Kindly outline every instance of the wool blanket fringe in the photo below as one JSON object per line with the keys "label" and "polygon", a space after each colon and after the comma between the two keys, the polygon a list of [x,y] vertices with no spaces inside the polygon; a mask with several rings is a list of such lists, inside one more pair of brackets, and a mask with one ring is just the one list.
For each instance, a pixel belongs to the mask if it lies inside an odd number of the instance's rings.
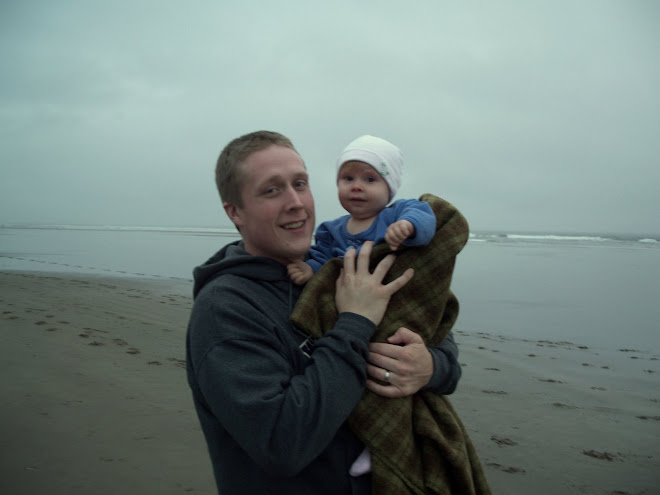
{"label": "wool blanket fringe", "polygon": [[[347,423],[370,451],[372,460],[372,495],[434,494],[490,495],[491,491],[479,458],[463,424],[447,397],[422,390],[409,397],[392,399],[366,391],[349,418]],[[450,289],[456,257],[468,240],[469,228],[466,220],[452,204],[431,194],[424,194],[419,199],[429,203],[436,216],[436,234],[427,246],[412,248],[400,247],[396,254],[397,258],[383,283],[393,280],[410,267],[415,269],[414,278],[391,298],[387,311],[372,341],[383,342],[399,328],[403,326],[417,332],[429,347],[438,345],[450,331],[458,316],[459,302]],[[333,327],[338,317],[334,299],[335,285],[343,261],[336,258],[327,262],[307,284],[291,316],[292,323],[313,337],[319,338]],[[391,252],[385,242],[373,248],[370,264],[372,270],[381,259]]]}

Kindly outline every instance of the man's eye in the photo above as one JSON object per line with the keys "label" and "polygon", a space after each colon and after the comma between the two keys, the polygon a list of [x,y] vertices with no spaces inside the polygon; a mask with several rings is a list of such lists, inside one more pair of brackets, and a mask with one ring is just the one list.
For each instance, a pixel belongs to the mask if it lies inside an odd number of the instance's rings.
{"label": "man's eye", "polygon": [[304,189],[307,185],[307,183],[306,182],[301,180],[302,181],[297,181],[295,184],[295,188],[300,189]]}

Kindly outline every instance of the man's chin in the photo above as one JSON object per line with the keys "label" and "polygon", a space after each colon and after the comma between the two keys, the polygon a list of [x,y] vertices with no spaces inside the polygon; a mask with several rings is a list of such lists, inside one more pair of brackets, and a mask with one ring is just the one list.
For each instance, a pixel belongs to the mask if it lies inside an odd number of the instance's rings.
{"label": "man's chin", "polygon": [[296,259],[305,258],[311,247],[311,242],[302,242],[298,243],[290,244],[290,251],[292,255],[292,259]]}

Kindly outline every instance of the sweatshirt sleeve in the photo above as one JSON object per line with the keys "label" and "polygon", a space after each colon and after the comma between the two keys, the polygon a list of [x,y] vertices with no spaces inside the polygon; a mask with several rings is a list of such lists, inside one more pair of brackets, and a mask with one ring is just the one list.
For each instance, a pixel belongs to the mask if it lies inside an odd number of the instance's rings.
{"label": "sweatshirt sleeve", "polygon": [[315,236],[315,244],[310,248],[309,255],[307,262],[312,268],[315,274],[327,261],[333,257],[332,251],[333,239],[329,229],[327,223],[322,223],[317,229]]}
{"label": "sweatshirt sleeve", "polygon": [[400,200],[397,205],[397,216],[396,220],[407,220],[411,222],[415,228],[415,236],[404,240],[403,244],[409,246],[424,246],[428,244],[436,233],[436,217],[430,206],[427,202],[411,199],[409,200]]}
{"label": "sweatshirt sleeve", "polygon": [[[282,342],[283,336],[275,329],[276,322],[250,304],[248,297],[232,297],[224,293],[209,298],[203,311],[193,311],[189,342],[195,379],[205,405],[228,433],[255,462],[268,472],[282,476],[295,475],[317,457],[332,440],[365,391],[368,342],[377,328],[370,320],[352,313],[341,313],[333,330],[317,341],[309,363],[303,370],[296,370],[285,352],[289,345]],[[208,333],[207,328],[223,328],[222,335]]]}
{"label": "sweatshirt sleeve", "polygon": [[462,369],[458,360],[458,349],[453,336],[453,332],[450,331],[442,342],[437,346],[429,349],[433,359],[434,369],[433,375],[429,383],[424,389],[440,395],[448,395],[454,392],[461,377],[462,373]]}

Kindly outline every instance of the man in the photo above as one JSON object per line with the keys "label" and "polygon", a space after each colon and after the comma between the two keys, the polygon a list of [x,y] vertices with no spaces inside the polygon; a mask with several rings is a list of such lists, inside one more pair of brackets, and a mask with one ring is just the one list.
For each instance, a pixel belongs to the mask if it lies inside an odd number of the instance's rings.
{"label": "man", "polygon": [[[305,257],[310,247],[315,221],[314,203],[304,162],[286,136],[262,130],[233,140],[223,149],[216,166],[216,180],[225,212],[238,229],[243,240],[227,245],[195,271],[194,304],[187,335],[187,374],[197,412],[207,442],[219,492],[233,494],[370,494],[370,475],[351,477],[348,470],[364,447],[344,423],[367,387],[387,397],[407,396],[429,386],[438,393],[452,393],[460,376],[453,339],[445,339],[442,348],[428,350],[416,333],[401,328],[387,344],[368,344],[392,296],[414,276],[411,269],[385,286],[381,283],[394,260],[393,254],[383,259],[371,274],[368,267],[372,243],[366,243],[357,257],[353,249],[345,255],[343,270],[338,280],[335,300],[339,317],[333,329],[313,343],[289,322],[289,317],[302,289],[290,282],[286,267],[291,261]],[[390,378],[386,386],[366,378]]]}

